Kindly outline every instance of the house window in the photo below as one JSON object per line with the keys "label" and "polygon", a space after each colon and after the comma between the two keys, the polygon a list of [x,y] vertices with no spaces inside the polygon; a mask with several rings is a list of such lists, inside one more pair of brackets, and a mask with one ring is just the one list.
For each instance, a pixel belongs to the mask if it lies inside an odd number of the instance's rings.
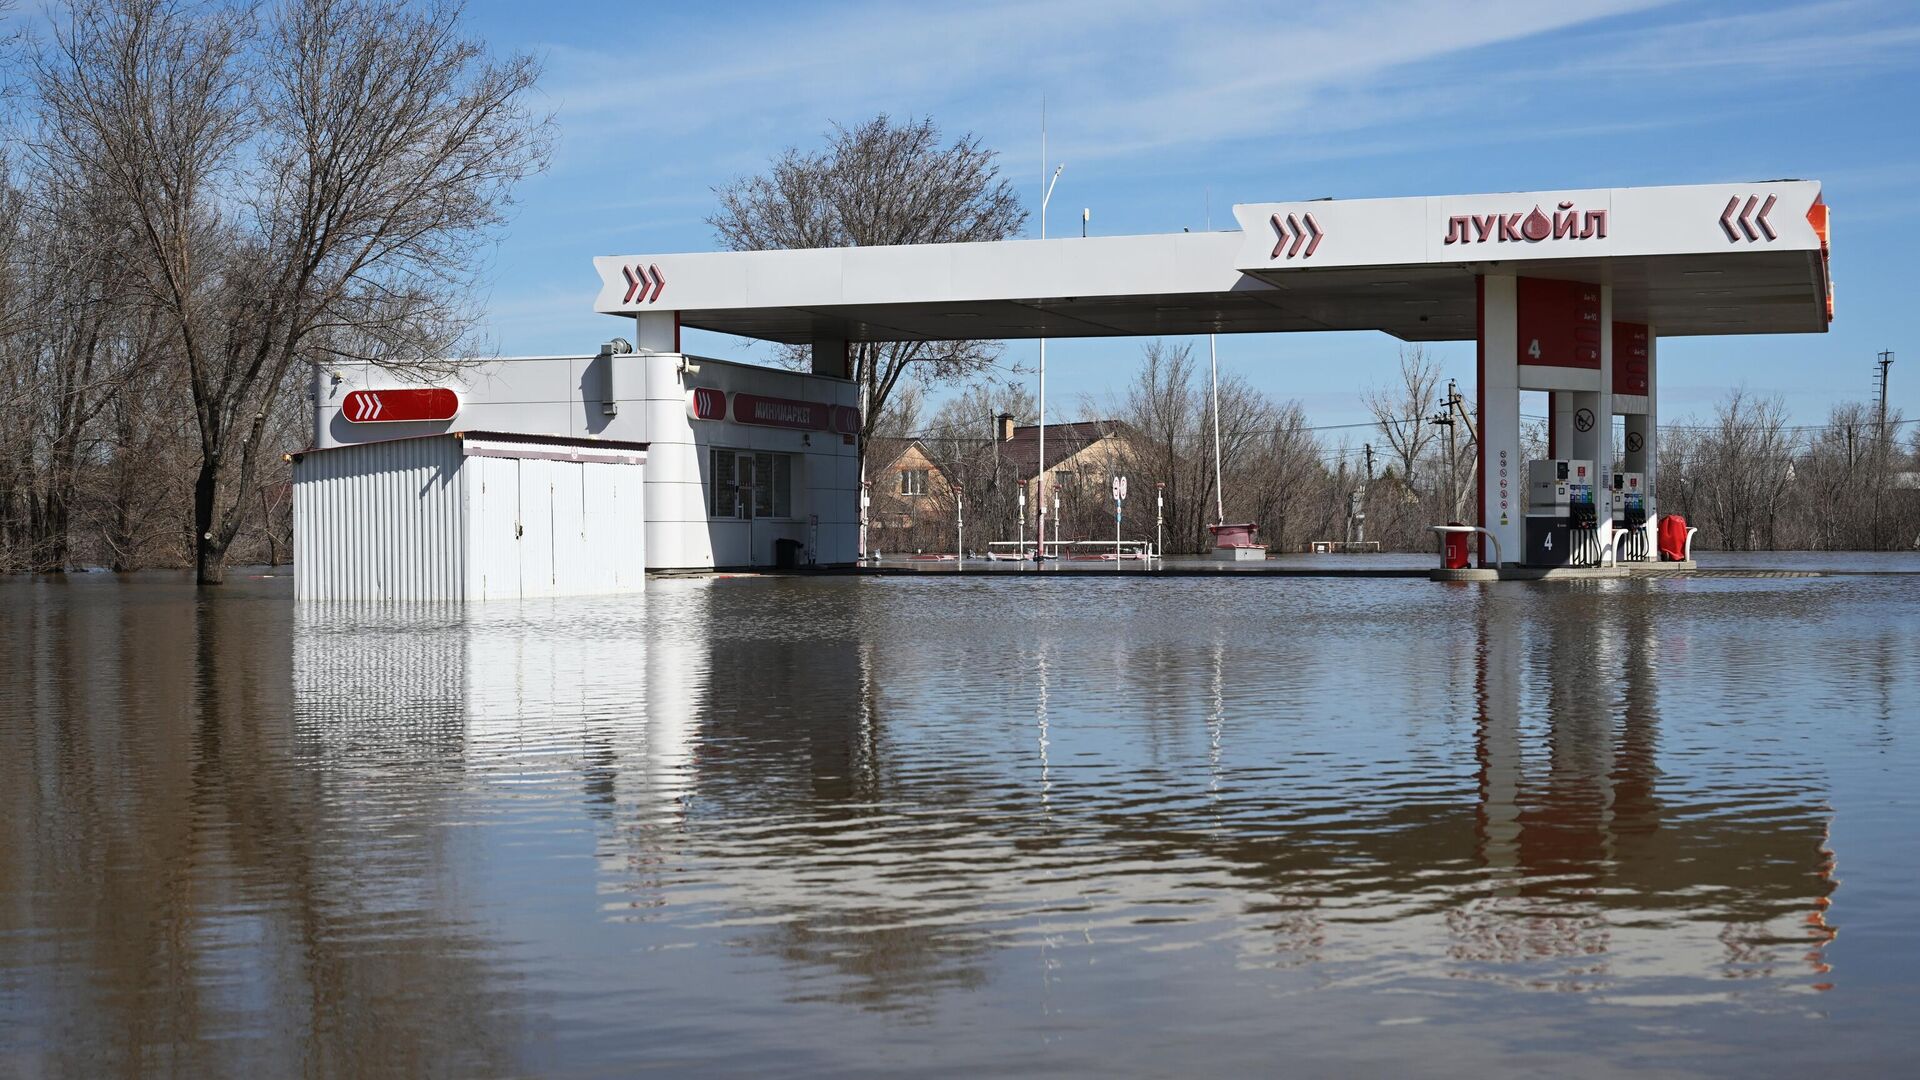
{"label": "house window", "polygon": [[927,489],[929,473],[929,469],[903,469],[898,471],[899,479],[899,494],[907,496],[918,496],[927,494]]}
{"label": "house window", "polygon": [[792,455],[763,452],[756,453],[715,448],[710,451],[710,516],[722,518],[791,518]]}

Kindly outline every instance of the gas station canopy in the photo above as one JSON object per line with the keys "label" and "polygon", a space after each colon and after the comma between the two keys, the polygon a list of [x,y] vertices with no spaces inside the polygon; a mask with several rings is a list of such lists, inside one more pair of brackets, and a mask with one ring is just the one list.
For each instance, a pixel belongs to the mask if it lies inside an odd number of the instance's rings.
{"label": "gas station canopy", "polygon": [[1784,180],[1750,183],[1236,205],[1240,231],[833,249],[642,255],[595,258],[602,283],[595,310],[625,316],[675,313],[681,326],[779,342],[946,340],[1378,329],[1408,341],[1472,340],[1477,334],[1476,279],[1490,274],[1611,285],[1613,318],[1657,326],[1660,336],[1824,332],[1831,318],[1827,210],[1815,181]]}

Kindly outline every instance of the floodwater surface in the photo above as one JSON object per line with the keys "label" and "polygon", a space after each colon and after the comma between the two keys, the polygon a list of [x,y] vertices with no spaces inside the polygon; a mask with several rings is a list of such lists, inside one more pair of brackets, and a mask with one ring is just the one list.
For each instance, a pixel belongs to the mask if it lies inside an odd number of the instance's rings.
{"label": "floodwater surface", "polygon": [[1442,585],[1422,581],[1036,576],[653,580],[643,597],[416,608],[295,605],[288,577],[237,579],[204,595],[172,575],[0,580],[0,1076],[358,1076],[882,1075],[1880,1075],[1907,1071],[1920,1051],[1919,814],[1920,562],[1872,559],[1845,575]]}

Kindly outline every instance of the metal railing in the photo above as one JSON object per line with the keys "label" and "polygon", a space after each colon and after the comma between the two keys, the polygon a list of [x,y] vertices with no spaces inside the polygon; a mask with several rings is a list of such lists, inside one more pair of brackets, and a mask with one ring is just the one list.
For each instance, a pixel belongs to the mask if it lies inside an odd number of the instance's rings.
{"label": "metal railing", "polygon": [[[1042,557],[1047,559],[1076,558],[1125,558],[1158,561],[1163,557],[1150,540],[1085,540],[1057,541],[1049,540],[1039,545]],[[1020,561],[1033,559],[1036,542],[1031,540],[988,542],[988,559]]]}

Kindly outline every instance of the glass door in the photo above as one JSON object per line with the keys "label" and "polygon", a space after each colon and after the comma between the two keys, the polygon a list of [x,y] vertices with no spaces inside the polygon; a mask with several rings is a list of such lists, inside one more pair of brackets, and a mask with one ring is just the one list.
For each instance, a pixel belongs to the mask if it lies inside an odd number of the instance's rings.
{"label": "glass door", "polygon": [[758,485],[754,454],[742,452],[737,455],[737,515],[747,520],[747,558],[749,567],[756,566],[753,520],[755,516],[756,492]]}

